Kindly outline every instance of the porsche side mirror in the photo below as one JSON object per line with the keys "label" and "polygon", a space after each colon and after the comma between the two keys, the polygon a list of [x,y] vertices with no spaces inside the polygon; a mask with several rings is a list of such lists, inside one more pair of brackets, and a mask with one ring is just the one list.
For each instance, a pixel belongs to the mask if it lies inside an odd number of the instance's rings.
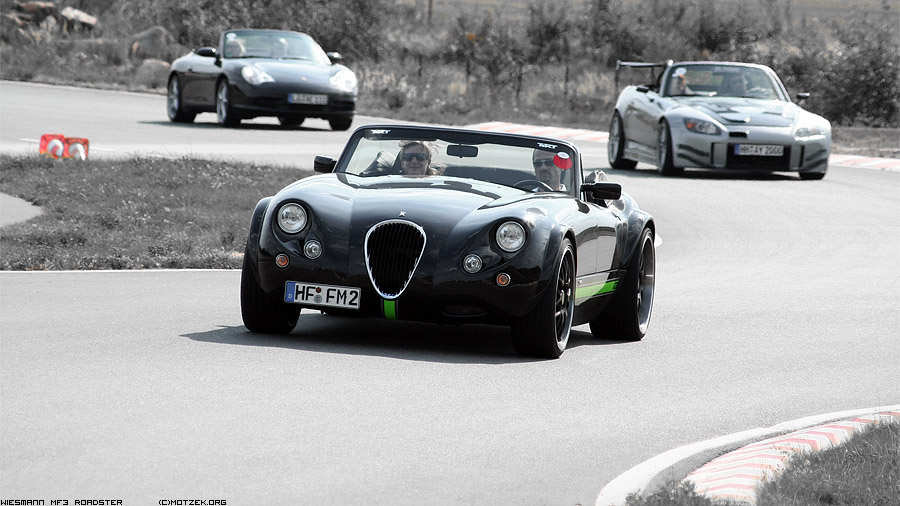
{"label": "porsche side mirror", "polygon": [[330,157],[324,156],[315,156],[314,163],[314,171],[321,173],[331,173],[334,169],[336,165],[336,159]]}
{"label": "porsche side mirror", "polygon": [[343,58],[341,54],[337,52],[328,52],[326,54],[333,64],[335,64],[339,63],[343,61]]}
{"label": "porsche side mirror", "polygon": [[621,184],[612,182],[602,182],[586,183],[581,186],[582,193],[587,193],[597,200],[616,200],[621,198],[622,190]]}
{"label": "porsche side mirror", "polygon": [[202,47],[198,49],[197,48],[196,52],[199,56],[208,57],[212,57],[217,58],[218,54],[216,49],[211,47]]}
{"label": "porsche side mirror", "polygon": [[798,101],[803,101],[809,99],[811,95],[810,93],[798,93],[797,92],[796,97]]}

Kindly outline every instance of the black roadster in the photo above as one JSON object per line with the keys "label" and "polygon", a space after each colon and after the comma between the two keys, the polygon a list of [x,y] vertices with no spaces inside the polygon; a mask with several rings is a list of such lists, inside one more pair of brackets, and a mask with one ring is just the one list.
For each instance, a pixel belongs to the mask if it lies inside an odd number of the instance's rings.
{"label": "black roadster", "polygon": [[639,340],[646,334],[652,308],[655,266],[655,223],[617,183],[607,181],[598,170],[583,178],[580,151],[568,142],[546,138],[416,126],[380,125],[356,129],[339,158],[315,157],[314,169],[322,174],[300,180],[258,203],[253,213],[242,273],[241,304],[244,325],[253,332],[290,333],[303,307],[334,314],[443,323],[485,323],[511,326],[515,349],[522,355],[557,358],[565,351],[572,326],[589,323],[592,334],[616,340]]}
{"label": "black roadster", "polygon": [[297,127],[308,117],[327,118],[333,130],[348,130],[354,117],[357,97],[357,78],[351,70],[340,64],[340,53],[327,53],[310,37],[304,33],[276,30],[244,30],[224,31],[217,48],[204,47],[173,61],[168,81],[167,102],[168,118],[174,122],[193,122],[197,113],[216,112],[219,125],[238,126],[241,120],[262,116],[276,116],[285,127]]}

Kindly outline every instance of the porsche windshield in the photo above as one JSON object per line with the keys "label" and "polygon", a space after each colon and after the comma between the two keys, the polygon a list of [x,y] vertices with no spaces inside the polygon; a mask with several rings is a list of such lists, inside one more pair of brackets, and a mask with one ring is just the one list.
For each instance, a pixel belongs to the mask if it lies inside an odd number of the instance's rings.
{"label": "porsche windshield", "polygon": [[304,34],[293,32],[261,31],[231,31],[224,34],[224,58],[258,58],[293,59],[315,61],[328,66],[331,62],[324,51],[313,39]]}
{"label": "porsche windshield", "polygon": [[438,131],[421,131],[411,128],[369,129],[356,134],[349,144],[340,166],[335,170],[365,177],[455,177],[473,179],[522,188],[531,191],[549,191],[566,192],[575,187],[575,171],[580,169],[576,153],[570,146],[549,140],[545,141],[525,138],[492,136],[488,134],[467,133],[466,135],[448,134]]}
{"label": "porsche windshield", "polygon": [[784,100],[779,87],[766,72],[758,68],[733,65],[677,65],[670,70],[665,88],[665,96],[702,96],[735,97],[771,99],[777,99]]}

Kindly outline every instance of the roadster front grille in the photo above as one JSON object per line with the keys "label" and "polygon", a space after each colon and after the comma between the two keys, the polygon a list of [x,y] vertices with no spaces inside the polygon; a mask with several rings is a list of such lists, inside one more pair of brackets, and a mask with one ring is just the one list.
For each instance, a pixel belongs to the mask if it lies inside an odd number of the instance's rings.
{"label": "roadster front grille", "polygon": [[365,256],[367,269],[371,282],[378,293],[386,299],[396,299],[406,288],[424,252],[426,238],[424,230],[416,224],[402,220],[388,220],[375,225],[368,231],[365,243]]}

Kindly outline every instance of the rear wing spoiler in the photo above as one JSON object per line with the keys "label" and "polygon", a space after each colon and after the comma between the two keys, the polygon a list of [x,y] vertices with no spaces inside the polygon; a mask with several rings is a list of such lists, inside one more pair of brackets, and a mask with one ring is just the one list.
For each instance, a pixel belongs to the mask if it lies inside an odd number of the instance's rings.
{"label": "rear wing spoiler", "polygon": [[[651,86],[654,86],[658,81],[665,69],[674,64],[673,60],[667,60],[663,62],[628,62],[617,60],[615,71],[615,94],[618,95],[619,89],[619,75],[620,69],[625,68],[646,69],[650,70],[651,76]],[[655,71],[658,68],[661,69],[657,75]]]}

